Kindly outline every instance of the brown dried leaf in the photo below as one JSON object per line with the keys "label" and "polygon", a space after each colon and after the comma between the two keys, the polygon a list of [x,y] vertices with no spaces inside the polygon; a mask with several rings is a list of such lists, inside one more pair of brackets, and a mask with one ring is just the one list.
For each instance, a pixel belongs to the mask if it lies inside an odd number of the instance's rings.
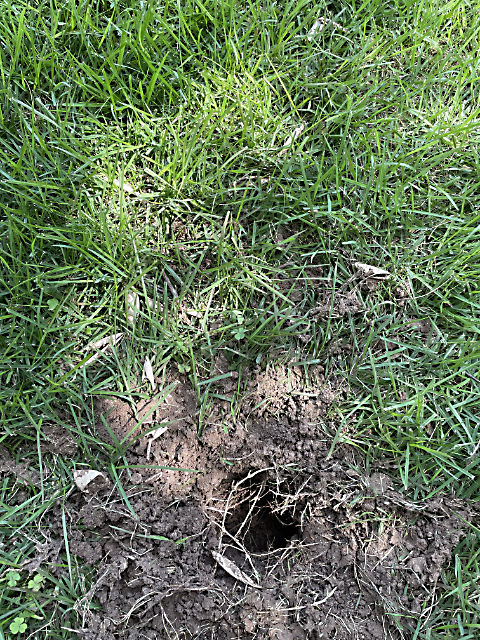
{"label": "brown dried leaf", "polygon": [[288,136],[284,143],[283,147],[284,147],[280,152],[281,157],[282,156],[286,155],[290,147],[294,141],[298,138],[305,128],[305,124],[301,124],[301,125],[294,129],[294,130],[290,136]]}
{"label": "brown dried leaf", "polygon": [[121,341],[124,336],[123,332],[120,332],[103,338],[95,342],[87,344],[87,349],[94,349],[98,352],[94,354],[85,362],[85,366],[91,364],[101,357],[103,353],[104,354],[110,352],[115,345]]}
{"label": "brown dried leaf", "polygon": [[211,551],[212,555],[216,562],[230,575],[234,578],[253,588],[262,588],[258,584],[254,582],[245,574],[231,561],[217,552]]}
{"label": "brown dried leaf", "polygon": [[118,333],[109,335],[95,342],[88,343],[88,349],[97,349],[99,350],[107,346],[114,346],[123,338],[124,334],[122,331]]}
{"label": "brown dried leaf", "polygon": [[314,24],[310,30],[307,35],[307,39],[310,41],[314,38],[316,34],[321,32],[327,25],[331,24],[335,28],[340,30],[344,32],[345,30],[340,24],[328,18],[320,17]]}
{"label": "brown dried leaf", "polygon": [[129,292],[127,296],[127,320],[129,324],[133,326],[139,311],[140,311],[140,300],[138,294],[134,292]]}
{"label": "brown dried leaf", "polygon": [[384,280],[390,278],[391,274],[386,270],[367,264],[359,262],[355,262],[354,267],[359,271],[366,277],[378,280]]}
{"label": "brown dried leaf", "polygon": [[90,470],[77,470],[73,472],[74,480],[75,484],[79,490],[85,493],[89,493],[94,486],[97,491],[100,487],[109,485],[107,477],[102,472],[88,469]]}
{"label": "brown dried leaf", "polygon": [[148,442],[146,455],[147,459],[147,461],[150,460],[151,450],[153,442],[167,431],[167,427],[159,427],[148,434],[149,441]]}
{"label": "brown dried leaf", "polygon": [[130,194],[134,193],[134,190],[130,183],[123,181],[122,183],[119,179],[115,178],[112,183],[118,188],[122,188],[126,193]]}
{"label": "brown dried leaf", "polygon": [[150,383],[154,392],[156,388],[156,385],[154,377],[152,365],[150,360],[147,355],[145,360],[143,370],[142,376],[142,380],[143,382],[146,378]]}

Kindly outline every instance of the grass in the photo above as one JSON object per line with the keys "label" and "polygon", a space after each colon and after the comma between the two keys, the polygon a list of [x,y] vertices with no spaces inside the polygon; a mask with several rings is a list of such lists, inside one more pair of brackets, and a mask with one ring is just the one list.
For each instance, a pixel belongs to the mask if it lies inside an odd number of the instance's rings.
{"label": "grass", "polygon": [[[190,375],[203,407],[215,389],[209,374],[215,354],[222,348],[236,369],[273,359],[325,364],[327,374],[348,378],[351,395],[339,408],[340,437],[365,450],[369,459],[386,458],[411,498],[419,499],[445,491],[476,501],[480,487],[480,208],[479,1],[406,0],[350,2],[199,0],[0,1],[0,413],[2,446],[19,462],[27,461],[41,473],[41,485],[22,488],[13,476],[3,476],[0,557],[5,571],[34,556],[39,515],[59,504],[71,488],[73,468],[83,462],[98,467],[105,459],[119,461],[88,429],[94,395],[115,393],[127,399],[149,390],[137,387],[146,355],[157,372],[174,363]],[[480,627],[479,531],[474,528],[457,550],[445,577],[449,588],[415,638],[476,638]],[[27,623],[37,638],[65,638],[76,624],[73,603],[87,591],[85,570],[68,554],[64,583],[58,584],[44,571],[44,601]],[[354,261],[381,266],[393,275],[372,294],[360,290],[365,313],[315,319],[311,312],[326,293],[340,290],[355,272]],[[9,637],[9,625],[37,599],[25,585],[10,587],[1,573],[0,637]],[[73,461],[41,454],[42,425],[59,422],[68,427],[79,441],[79,453]],[[88,344],[120,331],[126,336],[112,351],[91,363]],[[128,294],[141,302],[133,324],[129,321]],[[19,490],[28,496],[14,507]]]}

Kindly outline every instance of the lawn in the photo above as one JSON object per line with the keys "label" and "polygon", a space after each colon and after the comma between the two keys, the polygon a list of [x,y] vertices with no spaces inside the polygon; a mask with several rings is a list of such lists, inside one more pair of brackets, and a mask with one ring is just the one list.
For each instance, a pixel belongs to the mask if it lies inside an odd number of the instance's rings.
{"label": "lawn", "polygon": [[[303,0],[0,0],[0,637],[71,638],[87,608],[101,610],[94,596],[86,597],[99,576],[70,550],[67,501],[76,493],[74,470],[103,470],[129,506],[123,485],[131,471],[122,442],[107,442],[94,427],[95,399],[114,397],[132,405],[151,394],[149,362],[156,378],[173,369],[189,380],[197,399],[196,433],[201,437],[209,411],[219,395],[216,380],[268,366],[294,366],[306,373],[321,364],[324,378],[343,382],[343,393],[332,405],[325,428],[332,448],[351,444],[364,459],[366,470],[380,465],[409,500],[415,503],[445,495],[469,502],[480,500],[480,6],[479,0],[382,0],[315,2]],[[433,604],[406,638],[474,640],[480,636],[480,528],[473,515],[443,572]],[[49,451],[48,432],[65,429],[77,443],[71,455]],[[51,520],[58,519],[63,547],[53,556],[41,558]],[[228,361],[228,374],[212,371],[219,354]],[[364,264],[382,270],[376,279]]]}

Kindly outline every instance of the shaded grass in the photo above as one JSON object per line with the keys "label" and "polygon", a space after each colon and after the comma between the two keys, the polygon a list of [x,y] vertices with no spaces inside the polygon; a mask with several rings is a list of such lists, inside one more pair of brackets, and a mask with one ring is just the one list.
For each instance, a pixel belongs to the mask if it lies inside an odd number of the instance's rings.
{"label": "shaded grass", "polygon": [[[202,401],[207,403],[211,364],[220,348],[238,368],[275,357],[324,364],[328,373],[347,377],[352,399],[339,408],[339,424],[357,408],[337,437],[352,441],[372,458],[385,457],[397,468],[398,478],[415,499],[450,490],[469,500],[478,497],[480,239],[478,149],[478,1],[337,3],[204,1],[170,2],[20,2],[0,1],[0,138],[0,352],[2,442],[19,461],[26,455],[38,469],[47,463],[38,458],[42,422],[63,420],[81,441],[79,458],[94,466],[105,459],[104,444],[90,432],[92,396],[113,391],[127,398],[135,393],[144,358],[149,355],[156,370],[175,363],[190,374]],[[478,626],[478,538],[473,534],[460,548],[448,579],[451,589],[416,637],[474,637]],[[357,260],[391,270],[392,278],[372,292],[358,290],[364,313],[314,319],[310,311],[349,282]],[[72,487],[71,467],[65,466],[45,487],[4,519],[3,536],[23,535],[49,500]],[[127,337],[114,352],[89,366],[87,343],[123,330]],[[133,327],[128,321],[127,295],[138,293],[142,305]],[[335,20],[312,33],[311,29],[320,15]],[[7,477],[3,487],[6,497],[17,486]],[[432,327],[424,334],[414,325],[427,320]]]}

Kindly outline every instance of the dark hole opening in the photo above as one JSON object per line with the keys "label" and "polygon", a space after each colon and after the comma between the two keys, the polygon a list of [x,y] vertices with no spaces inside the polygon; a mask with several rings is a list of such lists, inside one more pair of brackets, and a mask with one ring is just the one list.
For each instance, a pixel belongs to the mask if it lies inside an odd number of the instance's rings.
{"label": "dark hole opening", "polygon": [[293,537],[300,533],[300,527],[289,512],[278,513],[276,509],[275,495],[265,478],[254,477],[240,486],[234,497],[238,500],[238,505],[234,506],[226,520],[225,524],[227,531],[240,540],[248,551],[260,553],[285,548]]}

